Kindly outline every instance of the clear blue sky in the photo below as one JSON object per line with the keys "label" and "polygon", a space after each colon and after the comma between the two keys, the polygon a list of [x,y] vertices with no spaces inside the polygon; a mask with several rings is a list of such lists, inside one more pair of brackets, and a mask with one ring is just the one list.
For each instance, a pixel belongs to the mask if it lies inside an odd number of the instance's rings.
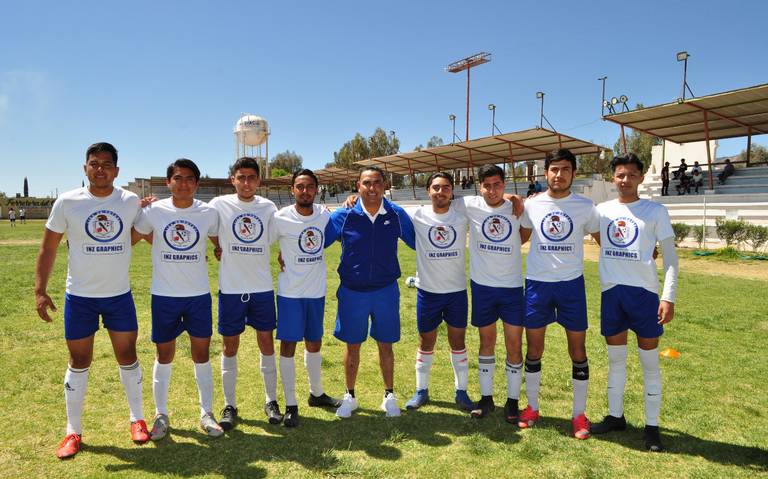
{"label": "clear blue sky", "polygon": [[[674,59],[676,51],[689,50],[689,82],[696,96],[768,82],[767,1],[668,1],[637,2],[427,1],[353,2],[51,1],[7,2],[0,17],[0,190],[11,196],[22,190],[24,175],[29,177],[31,195],[43,196],[80,186],[84,150],[92,141],[110,141],[120,150],[120,185],[138,176],[164,175],[164,166],[177,157],[190,157],[210,176],[223,176],[234,155],[232,128],[242,111],[264,116],[271,124],[270,155],[290,149],[302,155],[306,166],[317,169],[332,160],[333,152],[358,131],[367,136],[378,126],[395,131],[405,152],[435,135],[451,141],[450,112],[457,115],[457,131],[464,133],[465,76],[446,73],[443,68],[452,61],[480,51],[492,52],[492,62],[472,71],[470,137],[490,134],[489,102],[497,104],[497,125],[505,132],[533,127],[538,121],[537,89],[546,91],[545,114],[559,131],[611,146],[619,135],[617,126],[600,121],[600,76],[608,75],[608,96],[627,94],[631,101],[652,105],[678,97],[683,66]],[[737,153],[746,143],[723,142],[719,154]]]}

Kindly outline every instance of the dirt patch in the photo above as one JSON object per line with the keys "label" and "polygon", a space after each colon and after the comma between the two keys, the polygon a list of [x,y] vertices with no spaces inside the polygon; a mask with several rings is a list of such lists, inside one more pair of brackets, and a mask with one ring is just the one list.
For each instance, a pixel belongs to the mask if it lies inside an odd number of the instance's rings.
{"label": "dirt patch", "polygon": [[0,240],[0,246],[23,246],[36,245],[40,245],[42,239],[33,239],[35,240],[27,239],[20,239],[16,240]]}

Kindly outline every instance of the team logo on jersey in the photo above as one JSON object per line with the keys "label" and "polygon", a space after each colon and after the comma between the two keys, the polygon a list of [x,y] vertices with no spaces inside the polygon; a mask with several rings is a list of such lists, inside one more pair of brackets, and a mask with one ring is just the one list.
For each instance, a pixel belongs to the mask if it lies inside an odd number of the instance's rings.
{"label": "team logo on jersey", "polygon": [[563,241],[569,237],[573,231],[574,228],[572,219],[565,212],[559,211],[554,211],[547,214],[543,219],[540,226],[540,230],[544,237],[550,241],[555,242]]}
{"label": "team logo on jersey", "polygon": [[259,240],[263,233],[264,229],[263,224],[259,217],[251,213],[243,213],[235,218],[232,224],[232,230],[235,237],[243,243],[253,243]]}
{"label": "team logo on jersey", "polygon": [[117,238],[123,231],[123,223],[121,218],[115,213],[109,210],[100,210],[93,213],[86,219],[85,228],[87,235],[94,240],[98,242],[110,242]]}
{"label": "team logo on jersey", "polygon": [[639,229],[637,224],[633,219],[626,217],[620,217],[611,221],[608,226],[606,232],[609,242],[614,246],[621,248],[625,248],[633,244],[636,240],[639,234]]}
{"label": "team logo on jersey", "polygon": [[300,234],[298,240],[298,246],[303,253],[312,255],[316,254],[322,250],[324,241],[324,237],[323,233],[319,228],[312,226],[304,229]]}
{"label": "team logo on jersey", "polygon": [[198,228],[192,223],[185,220],[177,220],[168,224],[163,231],[163,236],[166,243],[173,249],[177,251],[187,251],[194,247],[199,240],[200,236]]}
{"label": "team logo on jersey", "polygon": [[441,249],[449,248],[451,246],[455,243],[457,236],[455,229],[449,225],[439,225],[430,227],[428,234],[428,238],[431,244],[435,247]]}
{"label": "team logo on jersey", "polygon": [[482,226],[482,233],[490,242],[501,242],[506,240],[512,234],[512,225],[509,219],[500,215],[491,215],[484,220]]}

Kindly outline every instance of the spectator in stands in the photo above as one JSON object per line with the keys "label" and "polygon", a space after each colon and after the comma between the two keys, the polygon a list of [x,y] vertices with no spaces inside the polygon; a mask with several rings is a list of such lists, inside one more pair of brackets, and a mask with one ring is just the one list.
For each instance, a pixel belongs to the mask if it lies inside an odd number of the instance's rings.
{"label": "spectator in stands", "polygon": [[540,193],[543,191],[543,187],[539,181],[537,179],[535,182],[535,193]]}
{"label": "spectator in stands", "polygon": [[731,162],[730,159],[726,159],[724,168],[722,172],[718,176],[718,180],[719,184],[723,185],[728,177],[733,175],[735,172],[735,168]]}
{"label": "spectator in stands", "polygon": [[702,169],[699,165],[699,162],[695,160],[694,165],[692,168],[692,175],[695,175],[697,171],[700,173],[702,173]]}
{"label": "spectator in stands", "polygon": [[695,187],[695,193],[698,194],[699,187],[703,186],[703,176],[702,171],[700,167],[698,167],[698,162],[697,162],[692,170],[692,174],[689,187],[688,186],[688,191],[690,194],[690,186]]}
{"label": "spectator in stands", "polygon": [[661,193],[662,196],[666,196],[669,194],[668,191],[670,179],[669,176],[669,168],[670,162],[665,162],[664,166],[661,171],[662,188]]}
{"label": "spectator in stands", "polygon": [[676,189],[677,189],[678,195],[683,195],[687,192],[690,193],[691,180],[691,176],[687,175],[683,172],[678,172],[680,173],[679,178],[679,182]]}
{"label": "spectator in stands", "polygon": [[679,166],[677,170],[675,171],[674,176],[675,179],[680,179],[680,177],[686,173],[688,166],[686,162],[685,158],[682,158]]}
{"label": "spectator in stands", "polygon": [[536,186],[532,179],[529,182],[527,193],[527,197],[531,197],[534,193],[535,195]]}

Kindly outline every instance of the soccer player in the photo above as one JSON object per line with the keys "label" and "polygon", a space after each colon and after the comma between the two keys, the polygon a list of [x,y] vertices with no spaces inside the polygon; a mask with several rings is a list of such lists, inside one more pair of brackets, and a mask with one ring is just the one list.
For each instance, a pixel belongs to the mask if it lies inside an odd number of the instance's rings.
{"label": "soccer player", "polygon": [[467,410],[473,410],[475,405],[468,396],[468,363],[465,342],[468,310],[467,287],[465,268],[465,253],[467,234],[467,217],[452,204],[453,188],[453,176],[443,172],[431,174],[427,182],[427,190],[432,205],[406,209],[413,222],[416,237],[417,269],[419,277],[416,312],[419,335],[419,346],[416,356],[416,393],[406,404],[406,409],[417,409],[429,401],[429,381],[438,326],[445,320],[456,389],[455,400],[458,405]]}
{"label": "soccer player", "polygon": [[287,427],[296,427],[299,421],[298,406],[295,389],[295,371],[294,356],[297,342],[303,340],[305,346],[304,361],[309,379],[310,394],[308,400],[309,406],[320,406],[338,408],[342,402],[327,395],[324,391],[321,378],[321,353],[326,287],[326,265],[324,255],[324,233],[331,214],[324,207],[314,204],[318,189],[318,179],[311,170],[303,169],[293,173],[291,189],[295,204],[283,208],[274,215],[273,226],[275,237],[279,240],[284,269],[278,276],[277,307],[277,337],[280,341],[280,373],[283,386],[286,408],[283,424]]}
{"label": "soccer player", "polygon": [[[613,180],[619,195],[617,199],[600,204],[597,208],[600,215],[600,235],[601,253],[599,263],[602,293],[601,312],[601,331],[607,342],[609,364],[608,381],[608,397],[609,413],[601,423],[592,426],[591,433],[600,434],[626,428],[623,407],[624,388],[626,383],[627,339],[629,328],[637,335],[638,351],[644,379],[645,417],[645,446],[651,451],[663,451],[658,424],[662,390],[658,346],[664,325],[673,320],[678,261],[670,219],[666,207],[652,201],[638,198],[638,187],[644,180],[644,166],[637,156],[631,153],[612,159]],[[661,245],[665,275],[663,292],[659,301],[659,285],[654,257],[656,243]]]}
{"label": "soccer player", "polygon": [[156,345],[157,355],[153,371],[153,390],[156,414],[150,435],[152,440],[159,440],[165,437],[169,429],[167,400],[177,337],[186,330],[189,336],[200,405],[200,426],[210,437],[217,437],[224,433],[212,414],[213,400],[213,381],[209,353],[210,340],[212,333],[212,310],[206,251],[206,235],[217,245],[218,219],[216,211],[207,204],[194,198],[201,172],[193,161],[181,158],[169,165],[166,172],[167,184],[172,197],[154,202],[144,209],[134,227],[136,232],[152,243],[153,270],[151,291],[152,325],[152,340]]}
{"label": "soccer player", "polygon": [[19,217],[21,225],[26,223],[26,211],[24,207],[21,207],[19,210]]}
{"label": "soccer player", "polygon": [[66,192],[57,198],[46,223],[44,235],[36,266],[35,293],[37,314],[46,322],[52,321],[47,309],[57,310],[46,291],[59,244],[66,233],[69,246],[64,316],[65,336],[70,358],[64,381],[64,389],[67,417],[67,432],[56,453],[62,459],[74,456],[81,448],[81,420],[93,351],[95,333],[99,328],[99,316],[108,332],[119,367],[119,373],[129,405],[131,439],[138,443],[147,442],[149,437],[142,410],[142,371],[136,355],[137,319],[128,274],[132,251],[131,245],[140,239],[132,236],[131,228],[140,212],[140,201],[134,193],[112,186],[119,172],[117,150],[110,143],[95,143],[86,150],[84,169],[89,186]]}
{"label": "soccer player", "polygon": [[256,330],[257,343],[260,351],[260,366],[266,397],[264,410],[270,424],[280,424],[283,419],[277,400],[277,371],[274,350],[273,332],[276,326],[275,302],[270,264],[270,248],[273,216],[277,209],[273,202],[255,194],[260,182],[260,173],[257,161],[250,157],[241,157],[230,167],[230,180],[237,193],[214,198],[210,204],[219,214],[219,232],[220,254],[218,331],[222,335],[224,347],[221,358],[222,379],[225,401],[221,424],[225,430],[231,429],[237,421],[236,385],[238,364],[237,357],[241,335],[248,324]]}
{"label": "soccer player", "polygon": [[541,364],[547,325],[556,322],[565,328],[569,352],[572,362],[573,394],[572,425],[574,438],[588,439],[590,425],[585,413],[588,389],[589,370],[585,344],[586,331],[588,327],[583,268],[583,237],[587,234],[598,235],[599,217],[591,199],[570,192],[577,166],[575,157],[568,149],[558,149],[546,155],[545,165],[548,188],[546,192],[527,201],[521,223],[523,228],[523,240],[532,239],[527,259],[525,296],[526,302],[525,324],[527,343],[525,366],[526,393],[529,403],[520,416],[518,424],[522,429],[533,426],[539,418],[538,396],[541,378]]}
{"label": "soccer player", "polygon": [[403,239],[409,247],[415,248],[413,224],[403,209],[384,198],[385,184],[385,173],[379,168],[371,166],[362,169],[357,183],[359,198],[353,209],[339,208],[333,212],[326,228],[326,247],[338,239],[342,244],[342,253],[338,271],[340,278],[340,285],[337,292],[338,310],[334,336],[347,344],[344,356],[345,376],[347,391],[336,413],[338,417],[349,418],[358,405],[354,390],[359,365],[361,344],[367,338],[370,318],[370,336],[377,341],[380,366],[384,382],[385,391],[381,409],[385,411],[387,417],[400,416],[400,411],[394,391],[394,359],[393,344],[400,339],[399,290],[397,281],[401,273],[397,257],[398,238]]}
{"label": "soccer player", "polygon": [[11,207],[9,210],[9,219],[10,225],[12,228],[16,226],[16,214],[15,209]]}

